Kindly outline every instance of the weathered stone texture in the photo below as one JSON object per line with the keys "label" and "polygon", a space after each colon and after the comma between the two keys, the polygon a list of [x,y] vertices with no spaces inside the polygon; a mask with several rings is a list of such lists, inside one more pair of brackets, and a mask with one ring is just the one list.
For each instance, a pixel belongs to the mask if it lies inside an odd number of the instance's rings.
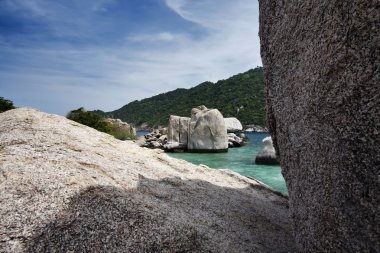
{"label": "weathered stone texture", "polygon": [[187,162],[169,157],[163,151],[141,148],[131,141],[120,141],[110,136],[57,115],[48,114],[29,109],[15,109],[0,114],[0,252],[274,252],[294,252],[295,246],[287,219],[288,212],[286,199],[273,192],[257,181],[246,178],[232,172],[211,169],[194,165]]}
{"label": "weathered stone texture", "polygon": [[237,118],[233,117],[228,117],[230,118],[224,118],[224,120],[227,132],[230,133],[239,132],[243,130],[242,124],[241,123]]}
{"label": "weathered stone texture", "polygon": [[278,153],[289,191],[291,216],[297,243],[302,251],[323,252],[379,252],[380,246],[380,192],[379,188],[380,152],[380,69],[380,0],[364,1],[357,0],[349,1],[333,0],[319,1],[306,0],[302,1],[290,0],[260,0],[260,26],[261,52],[265,75],[269,127]]}
{"label": "weathered stone texture", "polygon": [[188,130],[189,126],[190,118],[186,117],[182,117],[173,115],[171,115],[169,119],[168,134],[168,142],[177,142],[181,144],[187,145],[188,141]]}
{"label": "weathered stone texture", "polygon": [[192,113],[191,119],[189,124],[188,147],[188,151],[199,152],[224,152],[228,150],[228,139],[227,132],[223,116],[218,109],[209,109],[204,106],[198,106],[197,108],[193,108],[191,113]]}

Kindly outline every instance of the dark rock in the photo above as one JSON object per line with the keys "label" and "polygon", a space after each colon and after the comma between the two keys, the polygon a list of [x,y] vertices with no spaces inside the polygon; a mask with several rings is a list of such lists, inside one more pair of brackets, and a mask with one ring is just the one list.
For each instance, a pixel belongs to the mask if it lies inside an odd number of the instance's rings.
{"label": "dark rock", "polygon": [[287,182],[289,192],[291,216],[297,243],[302,252],[380,252],[380,196],[379,181],[380,159],[380,79],[380,39],[379,35],[380,19],[379,1],[356,0],[352,1],[330,1],[260,0],[260,26],[261,52],[265,76],[267,104],[267,119],[276,150],[280,157],[283,174]]}

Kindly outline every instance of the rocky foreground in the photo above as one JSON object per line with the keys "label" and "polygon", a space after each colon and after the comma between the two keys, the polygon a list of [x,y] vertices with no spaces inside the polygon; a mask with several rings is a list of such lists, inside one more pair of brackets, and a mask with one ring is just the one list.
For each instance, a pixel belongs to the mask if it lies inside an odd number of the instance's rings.
{"label": "rocky foreground", "polygon": [[59,116],[47,114],[31,109],[17,109],[0,114],[0,252],[84,252],[88,251],[107,252],[283,252],[294,252],[294,242],[289,229],[288,219],[287,200],[258,182],[227,171],[220,171],[193,165],[187,162],[171,158],[161,151],[141,148],[132,142],[119,141],[110,136]]}

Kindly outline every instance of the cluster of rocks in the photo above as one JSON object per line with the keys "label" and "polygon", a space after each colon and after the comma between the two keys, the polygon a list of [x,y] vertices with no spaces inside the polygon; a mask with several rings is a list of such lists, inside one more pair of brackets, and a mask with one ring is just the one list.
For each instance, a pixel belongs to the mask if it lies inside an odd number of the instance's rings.
{"label": "cluster of rocks", "polygon": [[191,118],[171,115],[169,119],[169,124],[168,128],[163,128],[156,130],[149,134],[144,136],[145,141],[140,146],[151,148],[159,148],[167,151],[178,152],[184,151],[186,150],[190,152],[225,152],[230,148],[244,146],[246,139],[243,133],[236,135],[235,132],[241,132],[243,128],[239,120],[235,118],[223,118],[222,114],[216,109],[209,109],[203,105],[192,109],[191,114]]}
{"label": "cluster of rocks", "polygon": [[144,141],[139,145],[142,147],[150,148],[154,149],[159,148],[159,149],[163,149],[165,144],[167,143],[167,135],[168,129],[166,128],[160,128],[162,129],[157,129],[146,135],[144,135]]}
{"label": "cluster of rocks", "polygon": [[267,133],[270,131],[265,127],[263,127],[258,125],[250,124],[252,125],[247,125],[245,126],[245,130],[243,131],[248,132],[260,132]]}
{"label": "cluster of rocks", "polygon": [[240,133],[237,135],[234,133],[228,133],[228,146],[229,148],[240,147],[246,144],[247,137],[243,134],[245,133]]}
{"label": "cluster of rocks", "polygon": [[228,146],[229,148],[240,147],[246,144],[247,139],[245,135],[242,133],[243,129],[241,122],[236,118],[232,117],[228,118],[224,118],[224,120],[228,135]]}

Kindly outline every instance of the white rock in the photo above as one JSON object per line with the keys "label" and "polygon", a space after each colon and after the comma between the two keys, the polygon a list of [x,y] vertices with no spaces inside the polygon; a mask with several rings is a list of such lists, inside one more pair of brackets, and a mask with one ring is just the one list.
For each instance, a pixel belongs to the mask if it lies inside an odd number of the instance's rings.
{"label": "white rock", "polygon": [[190,118],[186,117],[182,117],[173,115],[171,115],[169,119],[168,134],[167,133],[168,138],[168,142],[178,142],[182,145],[187,145],[188,141],[188,133]]}
{"label": "white rock", "polygon": [[227,132],[232,133],[230,132],[235,132],[242,131],[243,129],[243,127],[241,123],[237,118],[231,117],[229,118],[224,118],[224,121],[226,126]]}
{"label": "white rock", "polygon": [[215,109],[208,109],[204,106],[200,106],[192,109],[192,116],[190,121],[189,130],[188,149],[189,151],[200,152],[204,151],[213,152],[219,152],[228,150],[228,138],[226,129],[223,117],[219,110]]}
{"label": "white rock", "polygon": [[271,137],[267,137],[262,140],[262,145],[261,149],[257,155],[255,161],[256,164],[269,164],[267,165],[274,164],[279,164],[279,162],[276,156],[275,147],[274,149],[272,139]]}

